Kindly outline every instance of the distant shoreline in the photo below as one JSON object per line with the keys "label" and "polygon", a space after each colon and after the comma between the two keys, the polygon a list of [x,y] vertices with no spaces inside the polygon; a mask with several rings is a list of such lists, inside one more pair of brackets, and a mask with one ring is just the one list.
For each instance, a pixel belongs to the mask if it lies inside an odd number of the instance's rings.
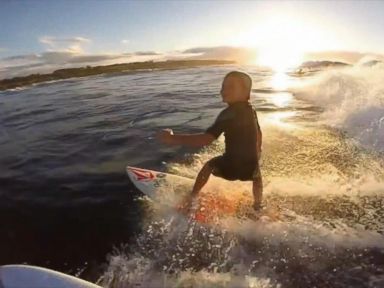
{"label": "distant shoreline", "polygon": [[64,79],[84,77],[103,74],[108,74],[148,70],[150,71],[155,70],[166,70],[197,67],[204,66],[235,64],[235,61],[221,60],[169,60],[167,61],[156,62],[152,61],[116,64],[101,66],[89,66],[76,68],[60,69],[48,74],[33,74],[26,76],[0,80],[0,91],[11,89],[18,88],[35,84]]}

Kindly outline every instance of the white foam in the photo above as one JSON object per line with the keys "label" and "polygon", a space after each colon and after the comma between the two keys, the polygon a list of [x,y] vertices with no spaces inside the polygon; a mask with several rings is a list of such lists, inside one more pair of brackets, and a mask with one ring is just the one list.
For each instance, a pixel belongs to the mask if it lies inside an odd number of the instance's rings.
{"label": "white foam", "polygon": [[320,196],[324,197],[329,196],[342,196],[344,195],[349,197],[360,196],[372,196],[377,195],[382,196],[384,191],[384,183],[371,175],[366,175],[356,179],[344,179],[334,178],[334,175],[323,175],[318,178],[313,179],[297,179],[281,177],[275,177],[271,178],[269,183],[265,188],[265,194],[267,195],[271,193],[289,197],[296,196]]}
{"label": "white foam", "polygon": [[309,101],[325,109],[322,118],[323,123],[345,130],[349,135],[353,137],[366,147],[372,148],[378,151],[384,151],[384,80],[384,65],[378,64],[371,67],[367,67],[359,65],[348,69],[326,71],[320,74],[314,79],[299,87],[293,89],[296,96]]}
{"label": "white foam", "polygon": [[269,278],[262,278],[240,275],[235,275],[231,272],[223,273],[203,271],[195,272],[189,270],[183,271],[176,275],[168,274],[164,272],[156,272],[151,266],[151,261],[138,256],[128,260],[124,255],[111,257],[108,270],[100,281],[104,287],[122,288],[131,287],[155,288],[178,287],[186,287],[203,288],[207,287],[250,288],[266,288],[279,287],[271,284]]}

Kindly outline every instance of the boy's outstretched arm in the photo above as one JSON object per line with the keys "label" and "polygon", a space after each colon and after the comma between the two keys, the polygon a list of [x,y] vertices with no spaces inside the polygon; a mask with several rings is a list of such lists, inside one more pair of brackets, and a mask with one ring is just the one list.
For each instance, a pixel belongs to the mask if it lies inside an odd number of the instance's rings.
{"label": "boy's outstretched arm", "polygon": [[208,133],[192,134],[181,134],[175,135],[171,129],[165,129],[157,133],[157,137],[159,141],[165,144],[172,145],[183,145],[199,147],[211,144],[216,138],[212,135]]}

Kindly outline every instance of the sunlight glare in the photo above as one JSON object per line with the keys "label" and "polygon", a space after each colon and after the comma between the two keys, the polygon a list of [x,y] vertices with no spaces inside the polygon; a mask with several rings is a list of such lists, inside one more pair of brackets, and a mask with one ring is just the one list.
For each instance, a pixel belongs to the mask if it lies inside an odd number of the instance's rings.
{"label": "sunlight glare", "polygon": [[271,85],[273,89],[281,91],[287,89],[290,83],[289,76],[284,72],[276,72],[272,77],[270,81],[270,85]]}
{"label": "sunlight glare", "polygon": [[286,71],[287,69],[296,67],[304,61],[305,53],[309,51],[316,51],[322,46],[331,43],[327,37],[326,29],[311,22],[306,21],[301,17],[297,15],[284,13],[284,11],[277,12],[271,11],[265,17],[256,19],[252,25],[242,33],[238,35],[233,39],[232,43],[236,45],[251,47],[255,49],[257,56],[253,59],[249,60],[255,64],[270,68],[275,71],[280,72]]}
{"label": "sunlight glare", "polygon": [[269,114],[265,117],[266,122],[267,122],[275,126],[283,127],[289,129],[293,129],[297,126],[292,122],[286,122],[286,120],[297,115],[297,112],[295,111],[283,111],[281,112],[276,112]]}
{"label": "sunlight glare", "polygon": [[271,103],[280,108],[288,106],[292,100],[292,94],[287,92],[281,92],[279,93],[273,94],[271,98]]}

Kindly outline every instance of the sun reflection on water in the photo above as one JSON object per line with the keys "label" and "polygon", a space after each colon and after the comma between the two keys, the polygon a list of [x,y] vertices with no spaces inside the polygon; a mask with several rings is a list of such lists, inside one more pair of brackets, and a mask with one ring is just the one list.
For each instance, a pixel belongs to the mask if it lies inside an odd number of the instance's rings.
{"label": "sun reflection on water", "polygon": [[273,94],[270,99],[272,103],[273,104],[278,107],[280,108],[289,106],[292,101],[293,97],[291,93],[285,92],[278,92],[280,93]]}
{"label": "sun reflection on water", "polygon": [[266,114],[264,120],[268,123],[274,125],[272,126],[276,126],[293,129],[297,127],[293,122],[287,122],[288,119],[298,115],[296,111],[283,111],[281,112],[276,112],[268,114]]}
{"label": "sun reflection on water", "polygon": [[284,91],[285,90],[289,87],[291,81],[290,80],[288,75],[284,72],[279,71],[274,74],[271,79],[270,82],[271,85],[274,90]]}

